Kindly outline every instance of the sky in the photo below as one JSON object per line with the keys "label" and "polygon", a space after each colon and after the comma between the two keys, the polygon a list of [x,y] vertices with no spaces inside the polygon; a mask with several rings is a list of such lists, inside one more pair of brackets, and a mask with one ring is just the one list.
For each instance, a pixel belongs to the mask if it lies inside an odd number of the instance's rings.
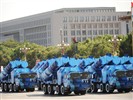
{"label": "sky", "polygon": [[66,8],[83,7],[116,7],[116,11],[131,11],[131,3],[133,0],[0,0],[0,22],[4,21],[18,18],[27,16],[36,14],[45,12],[62,8]]}

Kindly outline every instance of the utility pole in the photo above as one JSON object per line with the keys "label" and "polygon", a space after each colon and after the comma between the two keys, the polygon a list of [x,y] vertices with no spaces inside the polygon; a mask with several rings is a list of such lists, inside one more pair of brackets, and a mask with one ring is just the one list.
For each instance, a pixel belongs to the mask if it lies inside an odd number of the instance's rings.
{"label": "utility pole", "polygon": [[24,44],[24,48],[20,48],[20,51],[24,53],[25,61],[27,60],[26,55],[28,50],[30,50],[30,48],[27,48]]}
{"label": "utility pole", "polygon": [[112,49],[113,55],[117,55],[117,43],[118,41],[122,41],[122,39],[118,39],[115,34],[113,37],[113,39],[107,41],[114,43],[113,44],[113,48]]}
{"label": "utility pole", "polygon": [[63,32],[61,28],[60,30],[61,42],[61,44],[56,45],[60,47],[61,47],[61,54],[64,55],[65,49],[64,51],[65,47],[65,46],[69,46],[69,44],[65,44],[64,41],[63,36]]}

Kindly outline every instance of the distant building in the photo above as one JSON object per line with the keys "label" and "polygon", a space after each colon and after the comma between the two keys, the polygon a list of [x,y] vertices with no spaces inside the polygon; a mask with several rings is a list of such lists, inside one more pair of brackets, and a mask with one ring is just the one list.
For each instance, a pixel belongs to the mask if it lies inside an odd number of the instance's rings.
{"label": "distant building", "polygon": [[116,12],[115,7],[98,7],[94,8],[67,8],[51,11],[44,13],[34,15],[16,19],[3,22],[0,23],[0,41],[4,41],[9,39],[13,39],[18,41],[21,42],[26,41],[24,40],[31,42],[46,46],[56,45],[60,43],[61,39],[60,30],[62,30],[63,34],[63,38],[65,43],[71,43],[73,37],[75,37],[78,42],[80,42],[86,40],[87,38],[91,38],[92,39],[96,36],[108,34],[114,35],[123,34],[127,34],[130,30],[131,32],[131,21],[123,21],[119,19],[120,17],[129,15],[128,14],[128,12]]}

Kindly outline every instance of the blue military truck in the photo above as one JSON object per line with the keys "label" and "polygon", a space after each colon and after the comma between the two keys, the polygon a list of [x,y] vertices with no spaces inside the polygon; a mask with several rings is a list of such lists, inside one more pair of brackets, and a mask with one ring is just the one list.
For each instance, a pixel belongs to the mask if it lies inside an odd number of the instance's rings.
{"label": "blue military truck", "polygon": [[131,73],[128,73],[128,71],[125,66],[121,64],[121,61],[120,57],[108,55],[106,55],[97,59],[95,59],[95,61],[91,66],[87,66],[85,70],[86,71],[88,71],[91,75],[92,76],[91,79],[91,85],[90,92],[97,92],[99,88],[101,91],[102,92],[113,92],[115,88],[116,89],[120,92],[121,92],[122,88],[125,92],[129,92],[131,89],[132,85],[131,76],[132,78]]}
{"label": "blue military truck", "polygon": [[80,65],[79,61],[81,60],[77,60],[74,58],[70,58],[70,60],[67,56],[67,58],[63,57],[60,58],[56,59],[55,60],[49,67],[45,69],[43,73],[42,72],[41,76],[43,83],[43,90],[44,94],[55,94],[55,93],[59,95],[67,95],[71,93],[72,92],[76,93],[74,94],[79,94],[83,95],[86,94],[86,90],[87,90],[89,86],[88,82],[89,74],[86,72],[82,72],[84,71],[80,68],[79,64]]}
{"label": "blue military truck", "polygon": [[33,81],[36,75],[36,73],[33,73],[28,67],[28,63],[26,61],[22,61],[19,59],[18,59],[14,61],[10,61],[9,63],[4,69],[1,73],[0,75],[1,77],[1,87],[3,92],[7,92],[11,91],[13,92],[24,91],[22,90],[26,89],[26,91],[34,91],[35,86],[35,82]]}

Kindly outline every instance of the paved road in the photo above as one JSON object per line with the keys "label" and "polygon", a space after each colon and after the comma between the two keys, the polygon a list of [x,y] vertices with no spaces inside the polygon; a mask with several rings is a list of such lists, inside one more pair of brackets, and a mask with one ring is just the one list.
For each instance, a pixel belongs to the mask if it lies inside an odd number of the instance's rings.
{"label": "paved road", "polygon": [[133,91],[129,93],[118,93],[116,92],[112,94],[104,94],[100,93],[94,94],[88,94],[80,96],[72,94],[68,96],[64,96],[52,95],[53,96],[47,95],[43,95],[43,92],[41,91],[28,92],[14,93],[2,93],[0,89],[0,100],[133,100]]}

